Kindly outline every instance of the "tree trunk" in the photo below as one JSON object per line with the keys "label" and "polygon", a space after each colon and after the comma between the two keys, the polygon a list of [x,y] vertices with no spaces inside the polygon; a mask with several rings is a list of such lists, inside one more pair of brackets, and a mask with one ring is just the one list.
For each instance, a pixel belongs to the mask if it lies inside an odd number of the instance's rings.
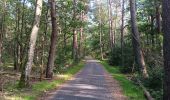
{"label": "tree trunk", "polygon": [[162,30],[161,29],[161,18],[160,5],[158,4],[156,4],[156,26],[157,24],[156,28],[157,32],[156,37],[156,44],[161,47],[161,42],[159,40],[159,34],[160,34]]}
{"label": "tree trunk", "polygon": [[78,61],[78,50],[77,37],[77,30],[75,28],[73,31],[73,57],[74,63],[77,63]]}
{"label": "tree trunk", "polygon": [[163,43],[164,57],[164,78],[163,91],[164,95],[163,93],[163,100],[170,100],[170,0],[163,0],[163,11],[162,9],[163,13],[163,17],[162,15],[163,23],[163,27],[164,39]]}
{"label": "tree trunk", "polygon": [[6,33],[6,9],[7,5],[6,0],[4,0],[2,3],[3,6],[2,11],[2,16],[0,22],[1,20],[0,25],[0,70],[4,70],[3,69],[2,57],[3,47],[2,49],[3,45],[3,38]]}
{"label": "tree trunk", "polygon": [[157,28],[157,32],[158,34],[161,33],[161,18],[160,5],[157,5],[156,8],[156,20]]}
{"label": "tree trunk", "polygon": [[100,51],[101,59],[103,60],[104,59],[103,54],[103,49],[102,36],[102,24],[101,11],[101,0],[99,0],[99,28],[100,42]]}
{"label": "tree trunk", "polygon": [[0,70],[3,70],[2,61],[2,31],[0,34]]}
{"label": "tree trunk", "polygon": [[49,2],[51,9],[51,17],[52,29],[51,40],[51,44],[49,54],[47,65],[46,72],[46,78],[52,78],[53,76],[53,70],[55,58],[56,49],[57,37],[57,33],[58,35],[57,30],[56,15],[56,11],[55,0],[50,0],[47,2]]}
{"label": "tree trunk", "polygon": [[[74,26],[73,29],[73,57],[74,63],[77,63],[78,61],[78,48],[77,37],[77,33],[76,26]],[[73,21],[76,20],[76,0],[73,0],[73,7],[74,5],[73,14]]]}
{"label": "tree trunk", "polygon": [[42,47],[41,56],[41,64],[40,68],[41,66],[40,75],[40,80],[44,79],[43,78],[43,76],[45,73],[44,59],[45,55],[45,48],[47,40],[47,36],[48,24],[48,19],[49,11],[49,7],[47,6],[45,13],[45,22],[44,27],[45,25],[44,31],[42,36],[42,40],[41,49]]}
{"label": "tree trunk", "polygon": [[16,26],[15,30],[16,34],[16,39],[14,41],[14,49],[15,47],[14,52],[14,70],[17,70],[18,72],[19,68],[19,60],[18,62],[19,56],[18,50],[19,52],[18,47],[19,49],[19,27],[20,15],[19,2],[20,1],[17,1],[16,6],[16,17],[15,15],[16,19]]}
{"label": "tree trunk", "polygon": [[[20,65],[19,64],[20,67],[20,69],[23,63],[24,58],[23,60],[23,58],[25,54],[24,52],[23,39],[24,28],[25,24],[24,20],[25,14],[25,6],[26,0],[23,0],[22,9],[23,11],[22,10],[21,23],[20,36],[20,52],[19,50],[20,54],[19,57],[20,61],[19,59],[20,63],[19,61]],[[22,0],[21,0],[21,1],[22,1]]]}
{"label": "tree trunk", "polygon": [[113,41],[114,37],[113,32],[113,23],[112,10],[112,0],[108,0],[108,5],[110,6],[108,6],[109,20],[109,32],[110,44],[111,52],[113,52],[114,39]]}
{"label": "tree trunk", "polygon": [[155,40],[154,27],[154,17],[155,16],[151,15],[151,33],[152,31],[151,36],[152,45],[154,48],[155,44]]}
{"label": "tree trunk", "polygon": [[[83,56],[82,52],[83,54],[83,27],[81,27],[80,30],[80,36],[79,49],[79,57],[82,58]],[[81,11],[81,20],[82,24],[84,20],[83,16],[84,18],[84,11]]]}
{"label": "tree trunk", "polygon": [[116,38],[117,28],[117,24],[118,12],[118,5],[116,5],[115,14],[115,19],[114,24],[115,22],[114,28],[114,32],[113,36],[114,38],[113,37],[114,43],[115,45],[116,43]]}
{"label": "tree trunk", "polygon": [[124,6],[125,0],[122,0],[122,14],[121,23],[122,21],[121,28],[121,54],[122,62],[122,66],[124,66],[124,54],[123,50],[124,46]]}
{"label": "tree trunk", "polygon": [[36,3],[35,17],[33,26],[32,31],[30,37],[29,49],[28,54],[28,60],[24,69],[24,71],[22,71],[21,77],[19,85],[20,87],[24,87],[29,86],[29,79],[30,75],[33,62],[34,55],[34,51],[36,43],[38,33],[40,20],[42,8],[42,2],[43,4],[42,0],[37,0]]}
{"label": "tree trunk", "polygon": [[146,77],[147,79],[148,75],[147,70],[144,59],[143,53],[140,46],[140,38],[138,29],[136,19],[136,12],[135,8],[136,10],[135,4],[135,0],[130,0],[130,5],[131,19],[132,34],[132,41],[134,52],[136,62],[140,69],[141,73],[145,79]]}

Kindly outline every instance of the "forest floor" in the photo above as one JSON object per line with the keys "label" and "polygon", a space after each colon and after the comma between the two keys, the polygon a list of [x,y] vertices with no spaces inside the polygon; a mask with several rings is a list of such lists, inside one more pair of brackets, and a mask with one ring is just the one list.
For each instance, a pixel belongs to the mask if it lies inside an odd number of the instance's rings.
{"label": "forest floor", "polygon": [[14,72],[11,68],[7,69],[3,69],[5,70],[2,72],[0,72],[0,91],[0,100],[36,100],[44,94],[47,94],[45,93],[52,90],[56,90],[61,85],[69,80],[78,72],[83,68],[84,64],[84,62],[80,62],[79,64],[71,66],[64,71],[65,72],[59,73],[55,73],[53,80],[48,80],[44,79],[41,81],[38,79],[31,79],[31,87],[26,88],[22,89],[20,89],[18,88],[18,84],[20,76],[20,73],[18,72]]}
{"label": "forest floor", "polygon": [[49,93],[41,99],[44,100],[124,100],[128,99],[123,95],[122,90],[118,82],[114,79],[113,79],[111,75],[107,73],[103,66],[96,60],[87,60],[87,62],[85,66],[72,80],[65,84],[60,87],[61,88],[57,90]]}

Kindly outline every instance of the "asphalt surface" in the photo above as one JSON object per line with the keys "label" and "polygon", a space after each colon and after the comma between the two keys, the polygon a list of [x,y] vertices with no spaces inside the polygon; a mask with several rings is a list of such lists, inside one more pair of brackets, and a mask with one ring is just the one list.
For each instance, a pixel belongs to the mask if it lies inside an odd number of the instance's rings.
{"label": "asphalt surface", "polygon": [[106,72],[102,66],[95,60],[87,60],[87,62],[85,66],[75,77],[75,78],[64,85],[59,89],[55,91],[54,95],[51,100],[121,100],[119,99],[114,99],[113,95],[112,94],[113,92],[108,84],[106,76],[107,75]]}

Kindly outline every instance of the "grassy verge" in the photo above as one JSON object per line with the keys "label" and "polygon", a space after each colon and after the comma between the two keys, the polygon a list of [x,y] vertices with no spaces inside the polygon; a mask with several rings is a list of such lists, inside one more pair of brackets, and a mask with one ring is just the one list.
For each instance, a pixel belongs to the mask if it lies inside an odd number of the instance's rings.
{"label": "grassy verge", "polygon": [[59,74],[55,75],[55,79],[48,81],[50,80],[46,80],[39,82],[34,83],[31,88],[27,89],[19,90],[17,88],[17,83],[14,85],[9,85],[9,86],[6,90],[6,94],[9,94],[5,96],[4,95],[3,99],[12,100],[35,100],[45,92],[49,90],[55,89],[56,88],[60,85],[64,83],[75,75],[84,65],[84,63],[82,62],[77,65],[69,68],[68,67],[67,71],[62,74]]}
{"label": "grassy verge", "polygon": [[102,61],[101,63],[105,68],[114,78],[115,79],[119,82],[123,90],[124,95],[128,97],[129,100],[146,100],[144,96],[143,92],[140,87],[136,86],[138,85],[133,84],[133,82],[127,79],[125,75],[120,72],[118,67],[114,67],[107,64],[106,62]]}

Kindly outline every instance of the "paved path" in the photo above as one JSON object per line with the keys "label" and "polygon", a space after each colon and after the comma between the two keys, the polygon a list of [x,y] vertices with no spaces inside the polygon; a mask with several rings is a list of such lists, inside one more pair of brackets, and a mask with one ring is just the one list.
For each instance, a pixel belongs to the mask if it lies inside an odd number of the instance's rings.
{"label": "paved path", "polygon": [[[80,73],[77,74],[74,79],[62,86],[59,90],[55,91],[54,96],[49,100],[124,100],[120,91],[121,90],[119,87],[118,83],[113,81],[113,82],[109,80],[109,76],[101,65],[94,60],[88,60],[85,66]],[[116,84],[112,87],[110,86],[113,86],[108,84],[110,84]],[[116,88],[114,87],[115,85],[116,87]],[[111,76],[110,78],[112,79]]]}

